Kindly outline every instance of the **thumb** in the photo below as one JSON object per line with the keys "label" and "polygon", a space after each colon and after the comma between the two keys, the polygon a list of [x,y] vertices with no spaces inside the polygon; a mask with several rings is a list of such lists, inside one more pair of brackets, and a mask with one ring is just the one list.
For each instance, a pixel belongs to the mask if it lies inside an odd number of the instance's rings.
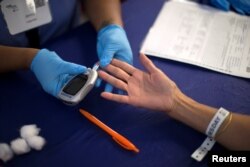
{"label": "thumb", "polygon": [[140,54],[140,60],[142,64],[146,69],[149,73],[152,73],[157,70],[157,68],[153,63],[146,55],[142,54]]}
{"label": "thumb", "polygon": [[64,62],[62,66],[60,68],[62,69],[60,75],[58,77],[56,86],[52,94],[56,97],[57,97],[60,91],[65,84],[67,82],[75,75],[82,73],[85,73],[87,70],[88,69],[84,66],[79,65],[77,64],[66,62]]}
{"label": "thumb", "polygon": [[100,61],[100,66],[102,67],[106,67],[109,63],[110,65],[110,63],[112,60],[115,53],[115,51],[110,49],[104,49],[100,56],[99,55]]}
{"label": "thumb", "polygon": [[131,65],[133,65],[133,57],[131,52],[127,51],[118,51],[114,56],[114,58],[118,59],[127,63]]}
{"label": "thumb", "polygon": [[75,74],[85,73],[87,70],[88,69],[84,66],[73,63],[68,62],[64,62],[66,63],[63,63],[63,65],[61,73],[64,74],[77,75]]}

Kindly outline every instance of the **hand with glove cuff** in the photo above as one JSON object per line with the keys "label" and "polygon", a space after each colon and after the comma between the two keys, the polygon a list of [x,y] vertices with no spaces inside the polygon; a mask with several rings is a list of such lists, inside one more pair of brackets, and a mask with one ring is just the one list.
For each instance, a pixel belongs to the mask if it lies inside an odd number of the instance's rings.
{"label": "hand with glove cuff", "polygon": [[234,9],[239,13],[245,15],[243,14],[248,14],[249,16],[250,12],[250,0],[210,0],[211,4],[220,9],[227,11],[230,9],[230,6]]}
{"label": "hand with glove cuff", "polygon": [[[133,57],[131,48],[127,38],[125,30],[120,26],[113,24],[112,24],[103,28],[98,32],[97,51],[101,67],[106,67],[112,60],[114,58],[118,59],[132,65],[133,63]],[[113,88],[110,84],[107,84],[104,91],[111,92]],[[97,81],[97,87],[100,86],[101,81],[99,78]]]}
{"label": "hand with glove cuff", "polygon": [[87,68],[84,66],[64,61],[54,52],[52,52],[46,49],[41,49],[36,55],[33,59],[30,68],[33,72],[45,91],[55,97],[58,97],[58,94],[64,85],[71,77],[71,75],[75,75],[86,72]]}

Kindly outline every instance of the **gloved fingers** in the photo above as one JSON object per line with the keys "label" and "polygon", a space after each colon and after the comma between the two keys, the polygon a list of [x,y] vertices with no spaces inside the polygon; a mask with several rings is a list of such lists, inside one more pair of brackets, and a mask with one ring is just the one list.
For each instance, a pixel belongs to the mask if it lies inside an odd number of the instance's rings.
{"label": "gloved fingers", "polygon": [[220,9],[227,11],[229,11],[230,5],[228,1],[229,0],[211,0],[211,2],[210,0],[211,4]]}
{"label": "gloved fingers", "polygon": [[249,17],[250,13],[250,8],[246,10],[245,11],[246,15],[248,15]]}
{"label": "gloved fingers", "polygon": [[102,79],[98,77],[95,84],[95,87],[100,87],[101,83],[102,83]]}
{"label": "gloved fingers", "polygon": [[67,74],[62,74],[64,75],[59,75],[55,81],[54,83],[55,85],[51,87],[53,88],[55,88],[47,93],[53,93],[51,94],[55,97],[58,97],[58,95],[60,91],[65,84],[70,78],[71,77]]}
{"label": "gloved fingers", "polygon": [[56,82],[57,84],[55,90],[54,89],[53,94],[56,98],[63,87],[64,87],[66,83],[74,77],[74,75],[63,74],[59,76],[57,81]]}
{"label": "gloved fingers", "polygon": [[62,61],[62,59],[54,52],[50,51],[46,49],[43,49],[39,50],[33,59],[31,63],[30,68],[33,71],[35,71],[36,68],[44,68],[44,65],[50,63]]}
{"label": "gloved fingers", "polygon": [[223,10],[228,11],[230,8],[230,6],[237,12],[243,15],[248,14],[250,14],[250,1],[248,0],[211,0],[210,2],[216,7]]}
{"label": "gloved fingers", "polygon": [[133,59],[132,52],[126,52],[118,51],[114,56],[114,58],[118,59],[127,63],[131,65],[133,65]]}
{"label": "gloved fingers", "polygon": [[249,16],[250,14],[250,6],[249,8],[245,10],[245,14]]}
{"label": "gloved fingers", "polygon": [[104,48],[104,49],[99,57],[100,61],[100,66],[102,67],[106,67],[112,60],[115,53],[116,52],[112,49],[110,49],[108,47]]}
{"label": "gloved fingers", "polygon": [[[113,86],[111,84],[107,83],[106,83],[104,91],[107,92],[112,92],[113,90]],[[103,79],[99,78],[96,80],[95,87],[100,87],[102,80]]]}
{"label": "gloved fingers", "polygon": [[125,91],[119,89],[118,92],[119,95],[125,95]]}
{"label": "gloved fingers", "polygon": [[65,77],[63,78],[61,82],[62,82],[63,86],[70,80],[75,76],[73,75],[64,74]]}
{"label": "gloved fingers", "polygon": [[245,15],[245,12],[241,9],[235,6],[232,6],[233,9],[240,14]]}
{"label": "gloved fingers", "polygon": [[[122,52],[127,53],[131,52],[130,54],[132,55],[131,49],[126,35],[125,31],[122,27],[118,25],[112,24],[113,25],[109,25],[101,29],[98,33],[98,37],[97,50],[100,61],[100,66],[103,67],[107,66],[112,60],[114,56],[115,55],[119,52]],[[125,61],[128,62],[128,61],[129,60]]]}
{"label": "gloved fingers", "polygon": [[111,84],[107,83],[106,82],[105,89],[104,91],[107,92],[112,92],[113,90],[113,86]]}
{"label": "gloved fingers", "polygon": [[64,62],[60,68],[61,68],[60,71],[61,69],[60,73],[63,74],[78,75],[76,74],[85,73],[87,70],[88,69],[84,66],[73,63],[68,62]]}
{"label": "gloved fingers", "polygon": [[79,65],[74,63],[64,62],[58,67],[59,75],[55,78],[55,82],[54,83],[56,84],[52,94],[54,95],[52,96],[58,97],[58,95],[63,86],[75,75],[82,73],[85,73],[87,70],[88,69],[84,66]]}
{"label": "gloved fingers", "polygon": [[232,7],[239,13],[244,14],[242,15],[246,14],[250,14],[250,1],[248,0],[229,0],[229,3],[230,1]]}

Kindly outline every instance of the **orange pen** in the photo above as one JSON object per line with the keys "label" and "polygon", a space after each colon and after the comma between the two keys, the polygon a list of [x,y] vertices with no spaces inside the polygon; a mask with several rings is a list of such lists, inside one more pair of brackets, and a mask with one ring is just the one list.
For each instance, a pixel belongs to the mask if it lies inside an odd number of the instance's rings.
{"label": "orange pen", "polygon": [[126,149],[129,150],[133,151],[137,153],[139,152],[139,149],[127,139],[103,123],[98,119],[94,116],[92,115],[88,112],[82,109],[80,109],[81,115],[82,113],[85,117],[98,126],[110,135],[112,136],[112,137],[115,141],[116,142],[121,146]]}

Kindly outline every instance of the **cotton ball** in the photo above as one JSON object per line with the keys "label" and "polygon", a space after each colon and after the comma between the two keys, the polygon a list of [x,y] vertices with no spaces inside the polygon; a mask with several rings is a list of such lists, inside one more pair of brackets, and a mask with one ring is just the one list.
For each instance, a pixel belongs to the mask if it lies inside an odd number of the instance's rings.
{"label": "cotton ball", "polygon": [[37,126],[34,124],[30,124],[32,125],[26,125],[22,127],[21,127],[20,131],[21,137],[26,139],[26,138],[38,135],[40,131],[39,127],[38,129]]}
{"label": "cotton ball", "polygon": [[30,148],[24,139],[20,138],[18,138],[12,141],[11,142],[11,147],[15,154],[19,154],[17,155],[28,153],[30,150]]}
{"label": "cotton ball", "polygon": [[40,136],[33,136],[26,139],[26,140],[29,146],[34,149],[36,150],[40,150],[42,149],[46,142],[44,138]]}
{"label": "cotton ball", "polygon": [[11,149],[8,144],[2,143],[0,143],[0,159],[4,161],[5,162],[6,162],[11,159],[12,159],[13,155],[13,153]]}

